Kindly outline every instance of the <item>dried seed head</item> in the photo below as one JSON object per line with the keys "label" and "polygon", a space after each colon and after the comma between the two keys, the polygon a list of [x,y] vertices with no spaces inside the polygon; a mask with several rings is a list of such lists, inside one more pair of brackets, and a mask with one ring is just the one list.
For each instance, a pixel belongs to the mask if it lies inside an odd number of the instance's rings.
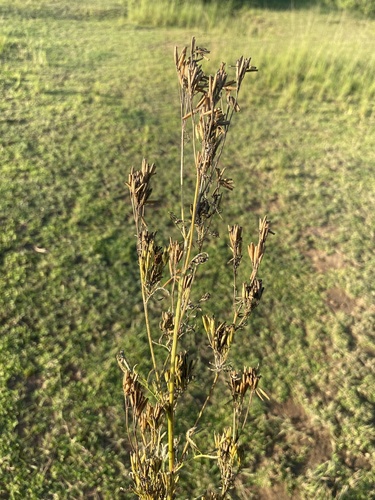
{"label": "dried seed head", "polygon": [[234,468],[240,464],[240,460],[239,447],[237,439],[233,439],[232,430],[230,427],[225,429],[221,435],[214,433],[214,437],[215,447],[217,451],[217,455],[218,465],[220,470],[222,482],[223,490],[226,491],[231,488],[235,477],[235,473]]}
{"label": "dried seed head", "polygon": [[[194,360],[189,359],[189,354],[185,351],[177,355],[175,359],[174,373],[175,381],[175,389],[177,394],[181,394],[187,387],[193,376],[192,374],[195,363]],[[170,379],[170,370],[165,372],[165,377],[167,384]]]}
{"label": "dried seed head", "polygon": [[258,279],[254,279],[249,285],[244,281],[242,288],[242,295],[241,300],[244,307],[244,313],[247,315],[258,305],[261,299],[264,289],[262,285],[262,280]]}
{"label": "dried seed head", "polygon": [[242,56],[237,60],[236,65],[236,71],[237,89],[239,92],[240,87],[245,76],[247,72],[250,72],[257,71],[256,67],[250,65],[251,59],[252,58],[245,58]]}
{"label": "dried seed head", "polygon": [[204,302],[205,302],[210,299],[211,295],[208,291],[206,294],[205,292],[204,296],[203,294],[199,301],[199,303]]}
{"label": "dried seed head", "polygon": [[162,318],[160,324],[159,322],[159,326],[163,333],[167,334],[169,336],[173,333],[174,325],[174,318],[173,313],[169,311],[167,312],[163,311],[165,312],[162,312]]}
{"label": "dried seed head", "polygon": [[258,373],[256,368],[247,368],[245,366],[242,373],[238,373],[234,370],[230,372],[230,380],[228,384],[231,390],[233,400],[238,408],[241,406],[245,395],[249,389],[251,393],[255,393],[263,400],[263,396],[269,399],[268,395],[262,390],[259,388],[258,390],[258,384],[261,377]]}
{"label": "dried seed head", "polygon": [[136,451],[132,453],[130,457],[131,465],[131,475],[134,483],[133,492],[140,498],[144,500],[150,500],[166,498],[167,494],[171,493],[168,486],[169,480],[169,474],[163,471],[163,459],[156,454],[154,448],[150,449],[145,449],[142,451]]}
{"label": "dried seed head", "polygon": [[126,403],[131,407],[133,411],[133,415],[136,421],[138,420],[144,409],[147,403],[147,398],[144,396],[142,387],[138,381],[138,374],[133,371],[125,370],[123,380],[123,389]]}
{"label": "dried seed head", "polygon": [[122,350],[117,354],[116,358],[119,365],[121,369],[124,373],[131,370],[130,366],[125,356],[124,350]]}
{"label": "dried seed head", "polygon": [[207,334],[210,346],[214,352],[215,364],[216,370],[222,370],[225,365],[233,339],[235,331],[234,325],[228,325],[224,322],[216,325],[214,318],[204,315],[202,318],[204,327]]}
{"label": "dried seed head", "polygon": [[229,236],[230,242],[230,246],[233,256],[229,263],[233,263],[233,267],[235,271],[236,271],[240,264],[242,257],[242,227],[237,224],[233,226],[228,226]]}
{"label": "dried seed head", "polygon": [[158,437],[158,433],[156,431],[159,429],[165,414],[165,410],[164,406],[157,402],[154,406],[152,404],[148,402],[144,410],[139,419],[139,423],[143,436],[145,436],[145,433],[148,429],[150,432],[150,443],[153,447],[156,445],[156,441]]}
{"label": "dried seed head", "polygon": [[206,55],[210,53],[209,49],[203,48],[197,46],[196,45],[195,50],[196,57],[201,57],[207,59]]}
{"label": "dried seed head", "polygon": [[250,277],[250,281],[253,281],[255,278],[259,267],[264,255],[266,246],[265,244],[267,239],[268,234],[275,234],[270,229],[271,222],[265,217],[259,220],[259,240],[257,246],[252,243],[248,246],[248,251],[250,259],[252,263],[253,269]]}
{"label": "dried seed head", "polygon": [[209,82],[209,88],[212,95],[212,99],[213,107],[220,101],[222,91],[226,84],[227,74],[225,70],[225,63],[221,63],[221,64],[210,85]]}
{"label": "dried seed head", "polygon": [[187,57],[187,48],[185,46],[179,55],[177,48],[175,50],[175,63],[180,85],[183,91],[187,93],[191,99],[196,93],[203,92],[207,85],[207,79],[201,67],[198,62],[202,60],[204,54],[209,52],[207,49],[197,48],[195,44],[195,39],[193,36],[190,51],[190,56]]}
{"label": "dried seed head", "polygon": [[172,278],[176,278],[177,274],[177,268],[178,264],[181,260],[183,255],[183,243],[180,243],[171,239],[170,238],[169,248],[168,246],[169,262],[169,266],[170,274]]}
{"label": "dried seed head", "polygon": [[227,97],[227,101],[229,106],[230,106],[235,110],[233,111],[238,112],[240,111],[240,107],[236,99],[232,96],[228,94]]}
{"label": "dried seed head", "polygon": [[152,287],[158,284],[162,277],[163,270],[169,259],[169,253],[167,248],[160,247],[156,245],[155,238],[156,233],[151,233],[146,230],[142,230],[138,236],[138,247],[139,263],[144,285],[150,291]]}
{"label": "dried seed head", "polygon": [[206,252],[202,252],[197,255],[191,260],[190,265],[198,266],[208,261],[209,257],[209,256]]}
{"label": "dried seed head", "polygon": [[146,160],[143,158],[141,170],[134,171],[132,167],[128,180],[126,184],[129,188],[134,217],[138,224],[139,219],[145,226],[144,218],[144,209],[145,205],[149,200],[152,190],[150,183],[151,178],[156,172],[156,168],[155,164],[148,164]]}
{"label": "dried seed head", "polygon": [[234,183],[232,179],[231,178],[227,178],[221,177],[218,181],[219,185],[231,191],[234,189]]}

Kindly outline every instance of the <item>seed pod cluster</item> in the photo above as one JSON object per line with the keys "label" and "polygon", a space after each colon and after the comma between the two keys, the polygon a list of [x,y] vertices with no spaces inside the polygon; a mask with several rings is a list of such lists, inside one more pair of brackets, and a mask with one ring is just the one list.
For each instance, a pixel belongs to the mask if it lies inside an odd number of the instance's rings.
{"label": "seed pod cluster", "polygon": [[222,370],[225,365],[233,339],[235,331],[234,324],[227,325],[224,321],[217,325],[214,318],[204,314],[202,318],[204,327],[208,337],[210,347],[213,350],[215,362],[215,369],[219,371]]}
{"label": "seed pod cluster", "polygon": [[248,251],[249,255],[253,268],[250,278],[250,283],[254,280],[261,262],[263,258],[265,251],[266,245],[265,245],[268,234],[275,234],[270,229],[270,221],[265,217],[259,220],[259,240],[257,244],[251,243],[248,247]]}
{"label": "seed pod cluster", "polygon": [[168,249],[156,245],[155,237],[156,233],[150,232],[143,230],[139,235],[138,242],[139,264],[144,283],[147,289],[150,290],[161,281],[164,268],[169,260],[169,254]]}
{"label": "seed pod cluster", "polygon": [[223,430],[222,435],[214,433],[214,440],[218,458],[217,460],[221,475],[222,485],[222,494],[228,491],[232,487],[235,476],[235,467],[240,464],[240,457],[238,440],[233,438],[233,434],[232,429],[229,427]]}
{"label": "seed pod cluster", "polygon": [[234,273],[239,266],[242,259],[242,227],[237,224],[232,226],[228,226],[229,235],[230,243],[230,248],[232,252],[232,259],[228,262],[233,264]]}
{"label": "seed pod cluster", "polygon": [[[193,376],[192,374],[195,363],[195,361],[189,358],[189,354],[185,351],[178,354],[175,358],[174,377],[176,394],[180,394],[185,391],[187,387]],[[165,379],[168,384],[170,377],[170,372],[168,369],[165,373]]]}
{"label": "seed pod cluster", "polygon": [[137,496],[143,500],[151,500],[167,498],[168,487],[169,483],[169,474],[163,470],[163,462],[162,458],[154,454],[150,457],[148,451],[146,449],[141,452],[133,452],[130,457],[131,465],[131,474],[134,484],[133,491]]}
{"label": "seed pod cluster", "polygon": [[252,368],[244,367],[242,373],[238,373],[234,370],[230,372],[230,380],[228,384],[230,388],[233,400],[235,403],[237,408],[241,407],[245,394],[249,390],[253,393],[255,392],[259,397],[262,401],[264,396],[267,399],[269,399],[268,395],[262,389],[258,388],[258,384],[261,377],[258,373],[257,368]]}
{"label": "seed pod cluster", "polygon": [[130,192],[130,196],[133,209],[133,212],[137,227],[138,227],[141,221],[145,226],[144,213],[145,206],[148,201],[152,191],[150,184],[151,178],[156,172],[156,168],[155,164],[150,164],[143,158],[141,170],[137,170],[131,169],[128,180],[126,184]]}

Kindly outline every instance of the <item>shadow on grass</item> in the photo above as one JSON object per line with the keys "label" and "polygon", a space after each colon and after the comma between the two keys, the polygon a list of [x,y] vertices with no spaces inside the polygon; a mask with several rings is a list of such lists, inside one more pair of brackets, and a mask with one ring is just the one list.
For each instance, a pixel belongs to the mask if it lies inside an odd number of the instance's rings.
{"label": "shadow on grass", "polygon": [[[313,7],[317,5],[317,0],[234,0],[233,5],[235,9],[246,8],[253,8],[275,10],[298,10]],[[218,0],[204,0],[204,3],[210,3]]]}
{"label": "shadow on grass", "polygon": [[0,17],[19,16],[28,19],[46,19],[63,20],[82,21],[95,19],[96,20],[103,20],[114,19],[122,17],[126,14],[126,10],[123,6],[105,7],[90,7],[77,5],[65,6],[43,4],[37,7],[18,3],[15,5],[0,6]]}

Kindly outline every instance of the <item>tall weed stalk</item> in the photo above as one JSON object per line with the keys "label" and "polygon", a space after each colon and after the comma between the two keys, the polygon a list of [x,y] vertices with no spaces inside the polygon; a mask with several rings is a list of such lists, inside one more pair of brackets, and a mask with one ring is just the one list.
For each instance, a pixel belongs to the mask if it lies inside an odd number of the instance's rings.
{"label": "tall weed stalk", "polygon": [[[214,75],[206,75],[202,66],[209,53],[208,49],[197,47],[194,37],[189,48],[175,49],[174,57],[180,91],[181,118],[180,213],[171,215],[178,237],[171,235],[168,246],[160,246],[156,239],[156,232],[149,229],[146,216],[146,209],[152,191],[151,182],[157,167],[143,159],[141,170],[130,169],[128,185],[137,235],[137,250],[146,334],[152,368],[146,379],[141,376],[136,365],[132,366],[122,350],[116,357],[123,372],[123,386],[128,434],[131,450],[131,472],[134,493],[143,499],[173,499],[177,496],[180,471],[192,460],[208,458],[217,462],[221,477],[220,488],[215,492],[203,492],[203,498],[225,498],[240,468],[241,433],[246,423],[250,404],[254,393],[262,399],[269,397],[259,385],[260,376],[258,368],[251,367],[235,370],[229,360],[231,345],[246,325],[251,313],[262,297],[263,285],[257,273],[264,255],[267,237],[271,233],[269,220],[265,217],[259,221],[259,238],[257,243],[248,245],[248,281],[237,283],[238,268],[242,262],[242,227],[236,224],[228,226],[231,268],[233,276],[233,288],[228,291],[232,296],[232,313],[229,319],[218,319],[202,312],[204,302],[210,298],[212,291],[207,291],[196,304],[192,300],[192,290],[201,276],[201,271],[209,257],[205,245],[212,229],[212,221],[222,212],[222,190],[234,190],[233,182],[219,165],[233,116],[240,110],[238,98],[245,76],[257,70],[248,58],[240,57],[235,64],[233,78],[229,78],[223,62]],[[206,335],[212,355],[209,367],[212,376],[209,388],[192,426],[181,433],[176,431],[177,408],[183,404],[181,396],[186,392],[193,377],[196,361],[186,349],[186,338],[199,328]],[[211,399],[220,377],[225,380],[231,394],[231,426],[217,431],[211,437],[211,451],[201,451],[195,436],[200,428],[201,419]],[[164,306],[158,328],[154,331],[150,304],[157,297],[162,297]],[[186,180],[191,156],[194,158],[195,187],[192,199],[186,200]],[[200,316],[201,326],[196,325]],[[245,401],[247,392],[250,397]]]}

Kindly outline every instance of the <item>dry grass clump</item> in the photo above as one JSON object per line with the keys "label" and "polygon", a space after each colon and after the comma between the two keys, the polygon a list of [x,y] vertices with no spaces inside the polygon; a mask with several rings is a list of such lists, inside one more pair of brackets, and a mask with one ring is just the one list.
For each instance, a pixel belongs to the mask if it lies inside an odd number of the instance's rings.
{"label": "dry grass clump", "polygon": [[[189,51],[186,46],[180,53],[176,48],[174,58],[180,87],[181,121],[180,214],[170,214],[179,237],[171,236],[168,247],[158,246],[155,233],[149,230],[145,214],[145,209],[152,193],[151,180],[157,171],[155,165],[143,160],[140,170],[131,170],[127,184],[129,189],[137,235],[137,251],[146,330],[152,367],[146,381],[138,374],[136,366],[130,367],[123,352],[118,353],[118,362],[124,374],[123,383],[131,456],[131,471],[134,493],[144,499],[164,498],[173,499],[177,493],[179,472],[189,459],[210,458],[217,461],[221,477],[221,488],[216,492],[203,493],[208,498],[225,498],[240,468],[241,431],[246,423],[251,398],[255,392],[261,399],[269,397],[259,386],[260,375],[257,368],[244,367],[242,371],[235,371],[229,361],[231,347],[238,332],[244,328],[251,313],[262,297],[263,287],[258,271],[265,252],[267,236],[271,233],[269,220],[265,217],[259,221],[259,241],[248,246],[249,261],[249,280],[237,285],[238,269],[242,262],[242,227],[236,224],[228,227],[233,279],[233,316],[223,321],[202,312],[202,321],[212,353],[209,368],[213,374],[211,385],[193,426],[182,435],[176,435],[176,410],[193,377],[196,361],[184,347],[184,340],[194,328],[189,328],[190,309],[198,309],[191,301],[192,288],[200,276],[200,270],[209,257],[204,247],[211,230],[212,220],[221,213],[223,189],[231,190],[235,187],[219,164],[234,113],[239,112],[238,96],[246,73],[257,71],[249,58],[239,57],[234,68],[234,77],[229,79],[224,62],[214,75],[206,75],[201,62],[208,57],[209,51],[196,45],[193,37]],[[214,452],[201,452],[193,438],[220,377],[227,381],[232,397],[232,426],[212,435]],[[185,200],[186,156],[187,134],[194,158],[195,186],[192,200]],[[160,331],[152,331],[150,313],[150,302],[159,290],[163,290],[164,306],[159,323]],[[161,365],[156,362],[156,348],[166,354]],[[211,289],[200,300],[199,311],[212,294]],[[247,404],[244,397],[248,392],[250,397]]]}

